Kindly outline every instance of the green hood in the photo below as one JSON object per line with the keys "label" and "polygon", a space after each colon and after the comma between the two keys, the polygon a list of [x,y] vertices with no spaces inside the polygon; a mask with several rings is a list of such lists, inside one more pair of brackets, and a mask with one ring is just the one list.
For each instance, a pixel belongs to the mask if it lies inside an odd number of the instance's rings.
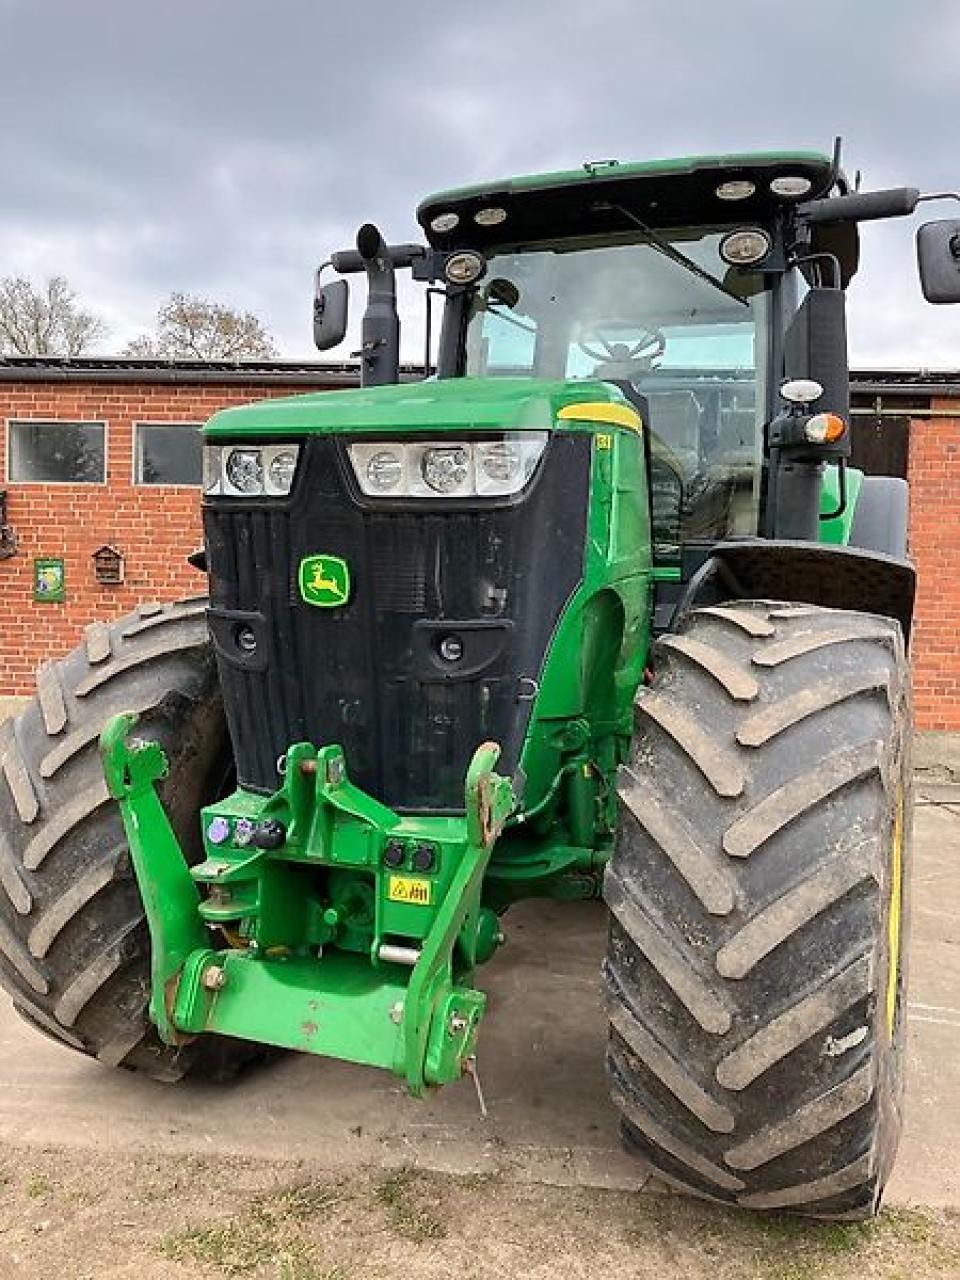
{"label": "green hood", "polygon": [[613,385],[600,381],[550,381],[531,378],[459,378],[332,392],[324,392],[260,402],[223,410],[212,417],[204,428],[207,439],[396,431],[425,434],[493,430],[542,430],[556,427],[558,411],[568,404],[598,402],[626,405],[626,400]]}

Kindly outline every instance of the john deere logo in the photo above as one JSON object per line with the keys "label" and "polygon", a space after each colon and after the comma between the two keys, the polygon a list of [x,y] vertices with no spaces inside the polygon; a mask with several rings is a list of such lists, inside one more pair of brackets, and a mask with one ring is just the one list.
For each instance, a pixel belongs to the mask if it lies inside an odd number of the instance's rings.
{"label": "john deere logo", "polygon": [[338,556],[324,554],[305,557],[299,566],[299,586],[301,595],[305,602],[318,607],[331,608],[346,605],[350,590],[350,575],[347,563]]}

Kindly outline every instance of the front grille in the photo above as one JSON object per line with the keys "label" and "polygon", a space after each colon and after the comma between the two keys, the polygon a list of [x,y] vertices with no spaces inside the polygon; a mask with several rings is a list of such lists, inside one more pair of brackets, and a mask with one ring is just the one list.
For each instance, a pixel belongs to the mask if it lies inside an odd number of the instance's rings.
{"label": "front grille", "polygon": [[[392,504],[359,496],[340,443],[331,436],[307,441],[293,493],[288,501],[210,500],[203,509],[211,590],[210,618],[240,783],[266,793],[278,786],[277,759],[295,741],[343,745],[353,781],[385,803],[402,810],[455,811],[462,808],[463,776],[476,745],[491,738],[503,746],[502,770],[515,771],[529,715],[529,680],[537,680],[557,619],[582,576],[590,459],[590,437],[570,435],[551,439],[534,481],[519,501],[445,506],[432,502]],[[302,601],[297,583],[300,560],[315,553],[342,556],[351,568],[350,602],[342,608],[319,609]],[[452,631],[464,641],[464,659],[449,668],[437,656],[438,640]],[[241,631],[253,631],[257,648],[244,653],[237,641]]]}

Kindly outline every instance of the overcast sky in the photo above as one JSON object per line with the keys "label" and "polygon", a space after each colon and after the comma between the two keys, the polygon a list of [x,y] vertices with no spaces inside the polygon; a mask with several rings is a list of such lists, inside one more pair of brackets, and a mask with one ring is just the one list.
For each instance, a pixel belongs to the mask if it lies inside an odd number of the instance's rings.
{"label": "overcast sky", "polygon": [[[311,357],[310,308],[313,269],[331,249],[351,245],[358,223],[373,218],[392,241],[416,238],[415,204],[433,189],[612,157],[622,160],[753,149],[830,149],[834,133],[844,135],[847,171],[862,168],[865,186],[914,185],[929,190],[960,188],[960,7],[952,0],[812,0],[784,4],[777,0],[485,0],[484,4],[322,0],[0,0],[3,69],[0,90],[0,274],[63,275],[110,326],[109,352],[150,326],[158,305],[172,290],[192,291],[259,314],[288,358]],[[920,217],[863,228],[862,268],[851,290],[850,340],[855,364],[960,368],[960,308],[927,306],[916,281],[913,238]],[[926,217],[960,215],[948,204],[924,208]],[[405,349],[416,350],[411,324]]]}

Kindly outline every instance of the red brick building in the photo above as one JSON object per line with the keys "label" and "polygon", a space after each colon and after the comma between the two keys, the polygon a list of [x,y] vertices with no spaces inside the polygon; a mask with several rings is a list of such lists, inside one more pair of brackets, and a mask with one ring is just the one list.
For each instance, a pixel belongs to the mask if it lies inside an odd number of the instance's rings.
{"label": "red brick building", "polygon": [[[0,490],[7,496],[0,503],[0,662],[0,696],[30,692],[39,661],[74,646],[87,622],[127,612],[139,602],[201,593],[205,580],[185,559],[200,543],[198,505],[199,425],[220,407],[267,397],[356,385],[356,368],[345,364],[198,364],[114,359],[61,360],[10,358],[0,361]],[[855,463],[874,473],[909,476],[912,487],[911,546],[921,575],[914,648],[917,719],[920,728],[960,731],[960,375],[874,372],[855,375]],[[122,556],[122,582],[99,581],[95,552],[108,548],[99,575],[117,576],[111,549]],[[63,571],[63,600],[58,602],[59,562]],[[46,571],[37,561],[54,561]]]}

